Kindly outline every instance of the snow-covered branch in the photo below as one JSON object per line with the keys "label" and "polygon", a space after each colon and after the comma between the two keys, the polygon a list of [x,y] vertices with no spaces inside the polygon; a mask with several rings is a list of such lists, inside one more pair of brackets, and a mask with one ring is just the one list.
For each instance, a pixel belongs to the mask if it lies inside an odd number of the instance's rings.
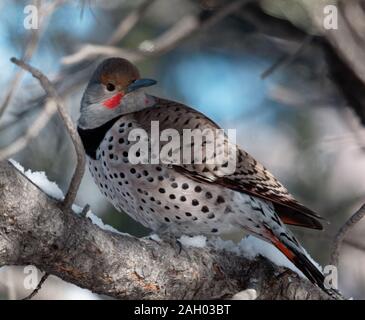
{"label": "snow-covered branch", "polygon": [[[21,171],[8,162],[0,162],[0,266],[9,265],[35,265],[40,269],[91,291],[117,298],[130,299],[201,299],[228,298],[245,289],[256,289],[259,299],[329,299],[327,295],[309,282],[288,269],[277,266],[261,255],[250,259],[236,253],[205,246],[200,248],[184,246],[180,253],[178,246],[150,239],[140,239],[114,232],[110,228],[97,226],[95,219],[89,213],[86,217],[77,214],[70,209],[63,209],[60,201],[49,196],[33,182]],[[58,192],[54,189],[53,197],[60,198]]]}

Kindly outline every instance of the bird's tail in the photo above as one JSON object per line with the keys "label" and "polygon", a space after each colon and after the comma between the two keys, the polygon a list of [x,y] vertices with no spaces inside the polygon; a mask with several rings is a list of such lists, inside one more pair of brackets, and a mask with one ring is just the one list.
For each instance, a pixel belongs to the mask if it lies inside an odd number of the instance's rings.
{"label": "bird's tail", "polygon": [[311,282],[319,287],[329,295],[333,298],[337,300],[343,300],[344,298],[339,291],[333,288],[328,288],[325,284],[325,277],[321,270],[312,262],[308,255],[301,246],[291,242],[285,238],[280,239],[271,233],[270,239],[273,244],[296,266]]}

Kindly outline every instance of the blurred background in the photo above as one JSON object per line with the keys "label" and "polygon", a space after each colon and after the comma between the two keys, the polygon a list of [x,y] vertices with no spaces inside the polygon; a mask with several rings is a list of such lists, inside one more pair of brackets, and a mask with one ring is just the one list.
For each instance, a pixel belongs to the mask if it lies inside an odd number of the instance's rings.
{"label": "blurred background", "polygon": [[[150,92],[197,108],[225,128],[237,128],[237,142],[266,166],[302,203],[318,212],[330,222],[322,233],[293,227],[310,254],[324,266],[328,263],[333,238],[339,228],[365,200],[365,0],[303,0],[250,1],[240,0],[99,0],[53,0],[0,0],[0,126],[0,158],[13,158],[34,171],[43,171],[65,191],[75,166],[74,149],[56,113],[43,116],[47,102],[38,83],[9,62],[10,56],[23,57],[50,77],[73,117],[77,121],[81,95],[97,62],[107,56],[120,56],[135,61],[144,76],[157,79],[159,83]],[[340,259],[339,284],[345,295],[360,299],[365,297],[365,221],[361,221],[345,240]],[[119,213],[103,198],[87,171],[76,201],[81,207],[88,203],[97,215],[120,231],[143,237],[150,232],[123,214]],[[104,299],[52,276],[46,282],[36,299]],[[20,299],[31,292],[23,287],[24,275],[22,267],[2,267],[0,271],[0,299]],[[24,27],[26,5],[34,5],[38,12],[38,29],[28,29]],[[21,139],[35,123],[38,129],[24,144]],[[325,23],[330,8],[335,20],[329,21],[331,29]]]}

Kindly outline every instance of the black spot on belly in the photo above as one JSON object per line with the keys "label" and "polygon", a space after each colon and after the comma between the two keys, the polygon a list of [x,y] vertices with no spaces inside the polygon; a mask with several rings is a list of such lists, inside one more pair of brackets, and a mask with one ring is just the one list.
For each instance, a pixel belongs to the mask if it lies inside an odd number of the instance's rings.
{"label": "black spot on belly", "polygon": [[202,191],[202,188],[200,186],[196,186],[194,190],[196,190],[194,191],[198,193]]}
{"label": "black spot on belly", "polygon": [[209,212],[209,208],[206,206],[202,206],[201,210],[204,214],[205,213]]}
{"label": "black spot on belly", "polygon": [[206,192],[205,196],[206,196],[207,199],[211,199],[213,197],[211,193],[210,192]]}
{"label": "black spot on belly", "polygon": [[216,204],[221,204],[225,202],[225,199],[220,195],[217,197]]}
{"label": "black spot on belly", "polygon": [[231,207],[230,206],[226,206],[224,213],[227,214],[233,212]]}

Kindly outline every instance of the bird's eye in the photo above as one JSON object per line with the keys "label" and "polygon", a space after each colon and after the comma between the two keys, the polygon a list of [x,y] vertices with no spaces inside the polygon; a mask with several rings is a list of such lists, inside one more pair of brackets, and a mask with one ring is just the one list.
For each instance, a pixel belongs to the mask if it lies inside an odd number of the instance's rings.
{"label": "bird's eye", "polygon": [[107,90],[110,91],[114,91],[115,89],[115,85],[111,83],[108,83],[106,86]]}

